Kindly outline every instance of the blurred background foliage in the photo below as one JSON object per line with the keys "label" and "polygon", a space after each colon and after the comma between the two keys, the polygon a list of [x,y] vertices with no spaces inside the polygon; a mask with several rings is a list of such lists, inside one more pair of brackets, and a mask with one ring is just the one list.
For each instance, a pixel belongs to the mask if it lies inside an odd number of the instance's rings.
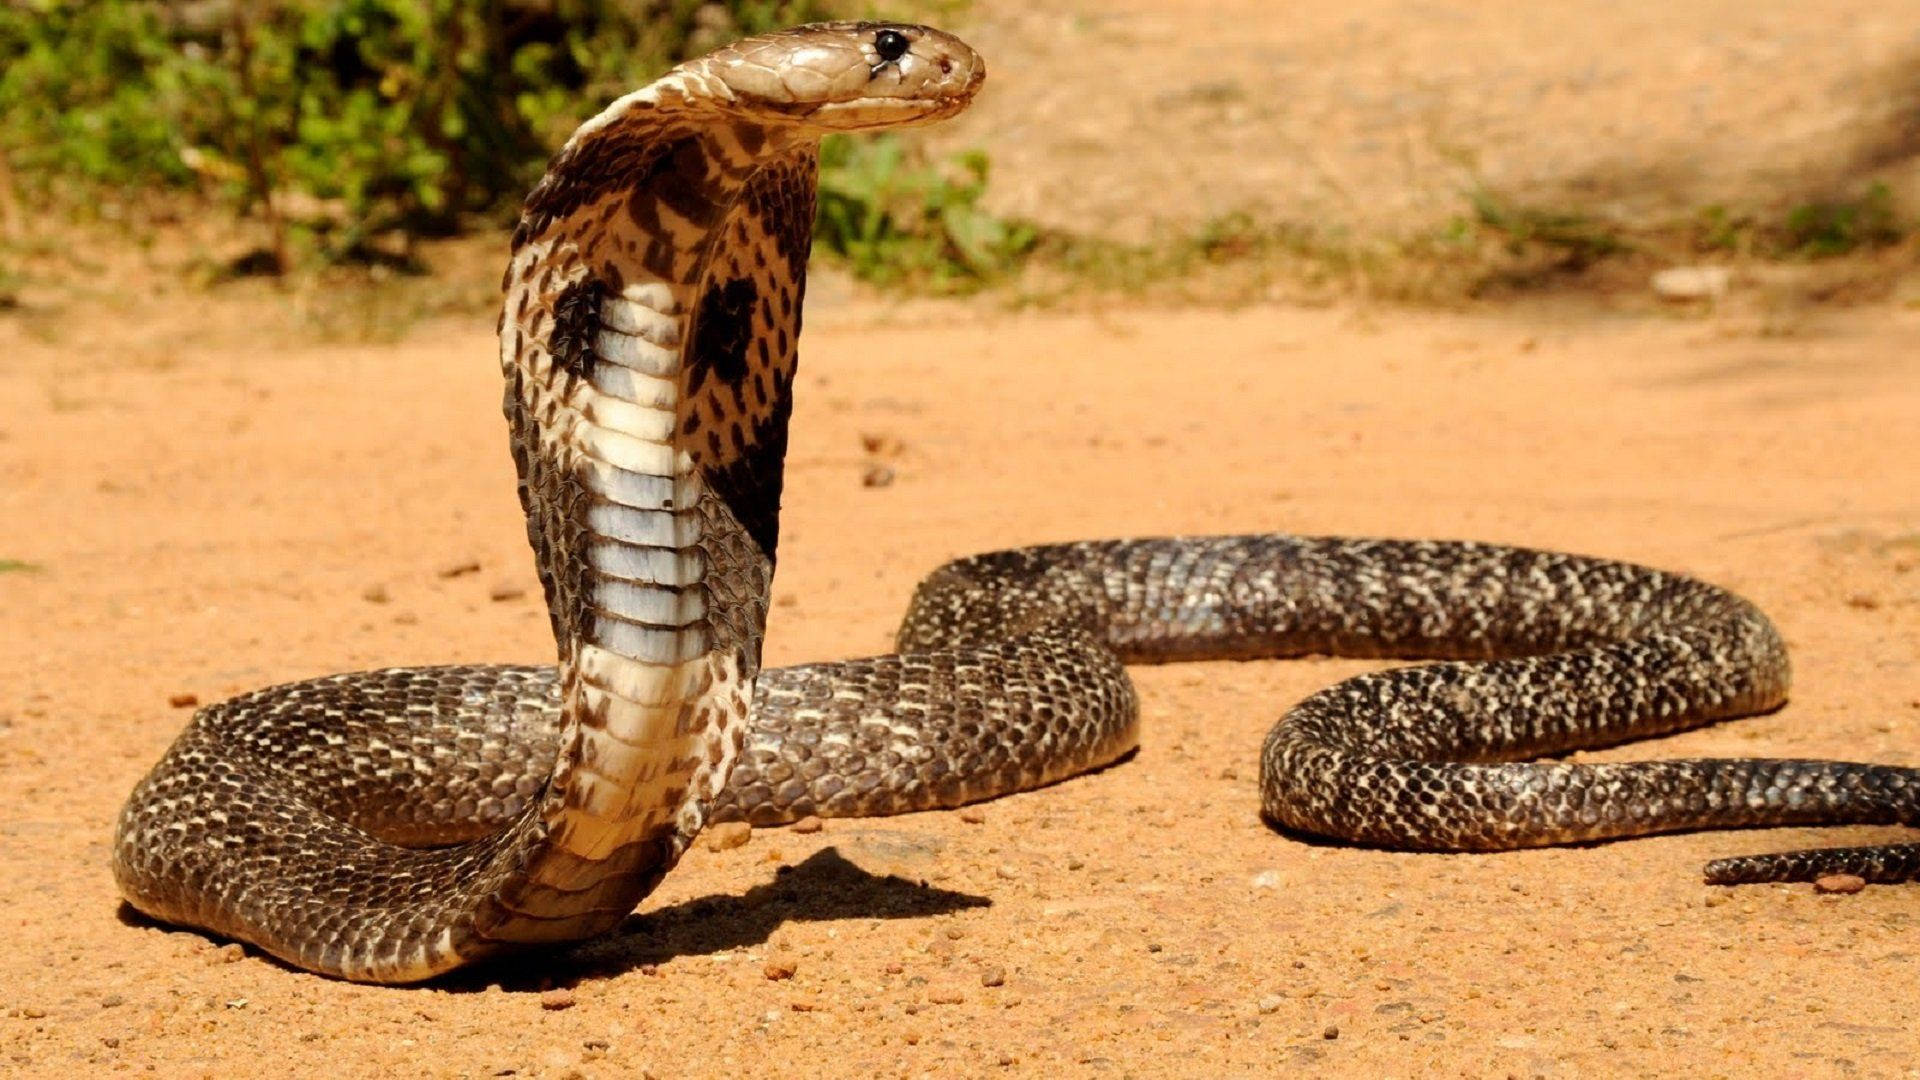
{"label": "blurred background foliage", "polygon": [[[51,0],[0,0],[0,178],[19,198],[73,206],[160,189],[190,192],[266,224],[270,243],[236,271],[277,272],[306,259],[411,264],[415,240],[509,220],[551,153],[580,120],[673,64],[742,35],[813,20],[876,14],[844,0]],[[933,161],[913,143],[894,138],[864,145],[836,142],[826,148],[820,244],[873,280],[919,279],[938,289],[962,288],[1004,269],[1032,238],[987,216],[977,205],[988,173],[984,155]]]}
{"label": "blurred background foliage", "polygon": [[[14,303],[25,206],[45,222],[104,220],[117,238],[145,205],[160,204],[149,220],[179,219],[183,199],[196,226],[225,218],[250,239],[242,252],[209,257],[192,276],[209,280],[310,268],[424,270],[420,240],[505,227],[550,154],[580,120],[670,66],[740,35],[820,19],[899,15],[862,0],[0,0],[0,310]],[[1188,299],[1264,297],[1291,281],[1316,297],[1334,290],[1413,300],[1474,298],[1617,274],[1629,281],[1649,267],[1705,259],[1813,262],[1859,255],[1893,264],[1913,245],[1913,223],[1884,183],[1852,183],[1774,208],[1715,203],[1677,220],[1620,220],[1580,201],[1542,204],[1470,183],[1455,216],[1401,236],[1357,237],[1323,223],[1227,213],[1135,245],[999,218],[986,208],[992,164],[981,150],[937,157],[915,138],[883,135],[824,143],[815,250],[866,281],[925,292],[962,292],[1015,278],[1020,302],[1048,303],[1087,287]],[[950,23],[966,0],[914,0],[914,17]]]}

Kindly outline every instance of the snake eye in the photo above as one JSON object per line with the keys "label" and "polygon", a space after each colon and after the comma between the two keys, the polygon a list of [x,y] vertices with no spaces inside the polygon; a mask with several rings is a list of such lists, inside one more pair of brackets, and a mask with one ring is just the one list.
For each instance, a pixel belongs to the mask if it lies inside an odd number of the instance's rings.
{"label": "snake eye", "polygon": [[874,48],[884,63],[897,60],[909,50],[910,42],[904,35],[897,31],[889,29],[880,31],[874,39]]}

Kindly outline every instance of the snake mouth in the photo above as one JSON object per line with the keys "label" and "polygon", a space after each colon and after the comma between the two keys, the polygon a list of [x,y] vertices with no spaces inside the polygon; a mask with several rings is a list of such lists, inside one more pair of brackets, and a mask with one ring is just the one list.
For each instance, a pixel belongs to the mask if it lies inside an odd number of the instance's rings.
{"label": "snake mouth", "polygon": [[970,102],[968,98],[933,100],[922,98],[873,96],[851,101],[795,106],[785,115],[813,122],[816,126],[833,131],[856,131],[890,127],[904,127],[936,122],[950,117],[964,110]]}

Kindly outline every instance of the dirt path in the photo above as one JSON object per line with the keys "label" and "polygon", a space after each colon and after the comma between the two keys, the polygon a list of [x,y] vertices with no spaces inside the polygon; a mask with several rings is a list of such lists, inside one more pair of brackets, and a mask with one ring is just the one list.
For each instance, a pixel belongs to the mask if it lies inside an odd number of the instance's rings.
{"label": "dirt path", "polygon": [[[1420,856],[1314,846],[1275,834],[1256,819],[1254,750],[1282,706],[1360,665],[1347,662],[1185,665],[1143,670],[1145,749],[1109,772],[986,806],[981,824],[947,813],[757,834],[743,849],[695,852],[615,939],[446,987],[398,992],[329,983],[120,916],[105,864],[115,806],[187,716],[167,703],[358,666],[462,660],[542,660],[551,650],[512,498],[488,337],[464,324],[384,348],[115,350],[0,340],[0,555],[40,567],[0,575],[0,918],[12,947],[0,962],[0,1066],[18,1076],[152,1066],[165,1076],[297,1070],[329,1075],[717,1075],[1244,1074],[1304,1063],[1347,1074],[1895,1073],[1920,1066],[1912,891],[1884,887],[1839,900],[1791,886],[1709,891],[1697,866],[1716,854],[1888,835],[1885,830],[1699,835],[1498,856]],[[901,313],[829,306],[809,326],[769,661],[782,663],[882,649],[915,576],[947,556],[1003,544],[1109,534],[1262,529],[1478,537],[1617,555],[1696,573],[1746,591],[1776,616],[1795,649],[1799,688],[1784,712],[1609,755],[1825,754],[1910,763],[1920,742],[1920,516],[1911,464],[1920,454],[1920,374],[1907,354],[1920,314],[1877,310],[1767,339],[1732,318],[1628,323],[1514,314],[1491,318],[1295,311],[983,319],[971,308]],[[900,440],[891,487],[864,488],[865,436]],[[770,982],[762,969],[776,955],[798,963],[792,979]],[[542,1009],[547,980],[571,991],[571,1008]]]}
{"label": "dirt path", "polygon": [[1486,0],[1356,0],[1336,5],[1277,5],[1267,0],[1077,0],[1038,5],[1021,0],[976,0],[973,36],[988,58],[992,79],[979,107],[940,138],[990,149],[995,168],[991,202],[1001,210],[1064,229],[1138,239],[1158,224],[1184,229],[1233,211],[1314,228],[1330,241],[1402,236],[1468,212],[1466,193],[1482,186],[1506,197],[1642,223],[1687,220],[1712,204],[1776,211],[1817,198],[1856,197],[1875,179],[1920,201],[1920,4],[1912,0],[1830,0],[1814,9],[1792,0],[1621,0],[1603,4],[1512,4]]}

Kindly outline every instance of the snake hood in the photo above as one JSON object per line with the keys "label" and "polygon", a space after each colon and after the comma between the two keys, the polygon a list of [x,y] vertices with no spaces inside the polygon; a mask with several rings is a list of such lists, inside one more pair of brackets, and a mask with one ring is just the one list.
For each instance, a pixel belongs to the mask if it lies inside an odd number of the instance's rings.
{"label": "snake hood", "polygon": [[[1696,828],[1823,822],[1920,823],[1920,769],[1808,761],[1522,762],[1779,707],[1789,688],[1785,646],[1765,616],[1741,598],[1701,582],[1622,563],[1471,543],[1259,536],[1090,541],[977,555],[936,569],[917,590],[894,654],[761,672],[817,180],[817,142],[826,132],[925,122],[963,109],[984,77],[978,57],[952,37],[918,27],[841,22],[752,38],[675,69],[582,125],[528,198],[505,273],[499,356],[518,493],[556,638],[554,667],[473,664],[346,673],[258,691],[202,709],[129,799],[115,836],[114,873],[127,900],[148,916],[245,940],[306,969],[359,980],[408,983],[511,950],[582,940],[617,929],[709,820],[890,813],[949,806],[1046,783],[1113,761],[1137,744],[1138,702],[1123,663],[1329,654],[1443,661],[1363,675],[1301,701],[1271,730],[1260,758],[1263,815],[1287,828],[1407,849],[1490,850]],[[1920,844],[1716,862],[1712,881],[1800,878],[1844,870],[1877,881],[1920,877]]]}

